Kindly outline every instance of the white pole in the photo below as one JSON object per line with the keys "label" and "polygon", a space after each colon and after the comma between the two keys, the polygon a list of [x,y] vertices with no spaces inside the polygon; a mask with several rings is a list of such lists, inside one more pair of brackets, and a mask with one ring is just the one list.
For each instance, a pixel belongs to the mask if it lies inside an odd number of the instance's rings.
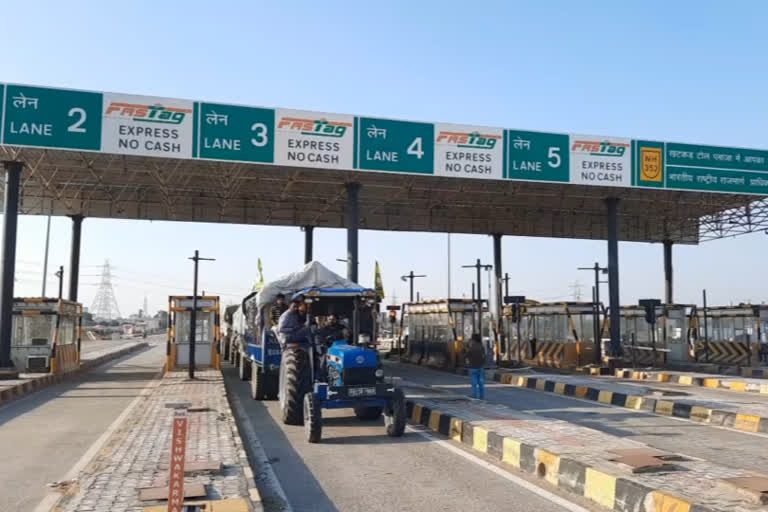
{"label": "white pole", "polygon": [[448,292],[447,299],[450,299],[452,294],[451,287],[451,237],[450,233],[447,233],[447,282]]}
{"label": "white pole", "polygon": [[50,214],[47,218],[47,223],[45,244],[44,257],[43,271],[42,282],[42,290],[41,297],[46,297],[47,271],[48,264],[49,244],[50,233],[51,219]]}

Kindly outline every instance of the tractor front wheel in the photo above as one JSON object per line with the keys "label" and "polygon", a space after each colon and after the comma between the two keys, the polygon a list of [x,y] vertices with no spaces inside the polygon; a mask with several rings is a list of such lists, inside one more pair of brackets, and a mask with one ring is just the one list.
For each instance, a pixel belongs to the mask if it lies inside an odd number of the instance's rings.
{"label": "tractor front wheel", "polygon": [[316,443],[320,442],[322,434],[322,410],[319,399],[317,397],[314,393],[306,393],[304,396],[304,423],[306,438],[309,443]]}
{"label": "tractor front wheel", "polygon": [[396,389],[391,404],[391,410],[388,410],[385,416],[385,425],[387,435],[391,437],[400,437],[403,435],[406,423],[406,406],[404,392],[400,389]]}
{"label": "tractor front wheel", "polygon": [[355,407],[354,412],[357,418],[363,421],[372,421],[378,419],[381,415],[383,411],[383,407]]}

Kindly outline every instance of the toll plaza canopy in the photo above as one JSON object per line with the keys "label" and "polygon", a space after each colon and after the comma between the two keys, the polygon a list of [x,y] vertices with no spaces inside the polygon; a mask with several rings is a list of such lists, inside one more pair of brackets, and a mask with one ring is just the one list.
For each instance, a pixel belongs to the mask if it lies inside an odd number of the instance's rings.
{"label": "toll plaza canopy", "polygon": [[347,227],[347,183],[359,182],[359,227],[369,229],[607,239],[605,198],[618,198],[618,239],[630,241],[694,243],[768,228],[768,151],[628,139],[620,137],[548,133],[500,128],[397,120],[350,115],[243,106],[112,93],[90,92],[1,83],[0,159],[24,162],[19,209],[24,214],[80,215],[91,217],[333,227]]}

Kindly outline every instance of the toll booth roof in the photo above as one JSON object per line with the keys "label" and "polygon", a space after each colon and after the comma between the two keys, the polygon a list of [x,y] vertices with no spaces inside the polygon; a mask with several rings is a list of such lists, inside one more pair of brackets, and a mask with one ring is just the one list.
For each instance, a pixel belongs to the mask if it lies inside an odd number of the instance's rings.
{"label": "toll booth roof", "polygon": [[[763,304],[757,305],[745,304],[741,304],[737,306],[721,306],[707,307],[706,311],[707,315],[712,317],[723,316],[723,317],[730,316],[738,317],[741,316],[765,316],[768,311],[768,305]],[[704,312],[703,308],[697,311],[698,316],[703,317]]]}

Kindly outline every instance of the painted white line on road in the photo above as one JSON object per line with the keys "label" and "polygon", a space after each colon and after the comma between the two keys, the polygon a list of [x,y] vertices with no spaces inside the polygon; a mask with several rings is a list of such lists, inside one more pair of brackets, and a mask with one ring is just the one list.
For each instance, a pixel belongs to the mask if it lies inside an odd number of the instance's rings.
{"label": "painted white line on road", "polygon": [[[131,413],[146,396],[160,385],[162,374],[162,370],[160,370],[140,393],[134,399],[91,446],[60,481],[64,482],[75,479],[80,473],[102,448],[110,437],[122,424]],[[33,512],[49,512],[56,504],[63,495],[58,492],[49,492],[34,509]]]}
{"label": "painted white line on road", "polygon": [[421,429],[417,429],[411,426],[407,426],[408,432],[413,432],[422,436],[441,447],[446,449],[460,456],[533,493],[540,497],[545,499],[572,512],[590,512],[589,509],[580,506],[529,482],[455,446],[446,440],[439,439],[427,432]]}

